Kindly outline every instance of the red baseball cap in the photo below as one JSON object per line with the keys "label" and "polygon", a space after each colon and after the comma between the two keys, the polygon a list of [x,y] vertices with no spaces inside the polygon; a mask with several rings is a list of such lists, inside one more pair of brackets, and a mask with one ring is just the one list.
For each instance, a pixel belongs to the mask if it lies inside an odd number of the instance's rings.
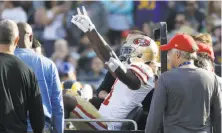
{"label": "red baseball cap", "polygon": [[184,34],[176,34],[170,41],[168,44],[162,45],[161,44],[160,49],[161,51],[165,51],[169,50],[174,49],[174,48],[182,51],[189,52],[191,53],[197,51],[198,49],[198,45],[197,47],[196,43],[192,37],[188,35]]}
{"label": "red baseball cap", "polygon": [[201,53],[207,53],[209,57],[211,57],[212,60],[216,59],[215,58],[213,48],[208,45],[203,43],[200,43],[198,44],[199,50],[196,52]]}

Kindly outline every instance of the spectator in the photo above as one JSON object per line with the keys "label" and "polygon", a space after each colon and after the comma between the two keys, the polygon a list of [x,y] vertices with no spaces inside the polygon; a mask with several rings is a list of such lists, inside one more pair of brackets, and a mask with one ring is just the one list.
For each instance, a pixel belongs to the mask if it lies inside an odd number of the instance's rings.
{"label": "spectator", "polygon": [[[207,14],[208,16],[208,20],[211,20],[211,24],[212,22],[214,26],[219,25],[217,24],[221,24],[221,1],[212,1],[208,2],[208,10]],[[208,32],[211,32],[209,29]]]}
{"label": "spectator", "polygon": [[39,8],[43,8],[44,6],[44,1],[32,1],[32,5],[35,10]]}
{"label": "spectator", "polygon": [[142,27],[142,31],[147,34],[147,36],[151,37],[152,38],[153,37],[153,33],[152,32],[154,27],[154,23],[152,22],[148,22],[150,23],[144,23]]}
{"label": "spectator", "polygon": [[149,21],[156,23],[161,21],[165,21],[167,16],[168,10],[168,1],[135,1],[134,4],[134,16],[135,26],[141,29],[144,22],[151,22]]}
{"label": "spectator", "polygon": [[[74,52],[72,52],[71,55],[67,55],[64,60],[71,63],[73,66],[78,66],[78,60],[80,57],[80,55],[78,53]],[[34,37],[33,42],[32,49],[38,54],[42,55],[42,52],[40,51],[42,51],[40,42],[35,38]],[[63,62],[59,62],[59,64],[61,63]],[[64,48],[63,46],[62,48]]]}
{"label": "spectator", "polygon": [[93,84],[91,85],[97,89],[103,78],[104,78],[107,71],[105,70],[104,65],[101,59],[97,57],[95,57],[92,59],[91,66],[91,70],[88,74],[88,76],[92,77],[91,78],[89,84]]}
{"label": "spectator", "polygon": [[11,19],[17,22],[27,22],[27,15],[26,13],[20,5],[20,1],[4,1],[3,5],[4,9],[1,14],[1,19]]}
{"label": "spectator", "polygon": [[175,22],[174,29],[175,30],[173,30],[168,34],[168,38],[172,38],[176,33],[182,33],[191,34],[195,34],[196,32],[196,30],[191,28],[189,21],[187,20],[185,14],[183,13],[177,13],[174,21]]}
{"label": "spectator", "polygon": [[96,90],[104,77],[105,77],[106,71],[104,68],[104,65],[102,61],[101,61],[97,56],[93,58],[91,62],[91,70],[88,72],[84,73],[80,76],[79,77],[80,80],[85,82],[91,85],[92,85]]}
{"label": "spectator", "polygon": [[80,2],[76,1],[72,1],[71,8],[66,14],[64,20],[64,27],[66,30],[67,34],[66,38],[68,42],[71,47],[78,47],[79,43],[79,39],[82,32],[81,31],[76,28],[78,27],[73,26],[70,22],[71,18],[72,20],[72,15],[77,11],[75,10],[77,5]]}
{"label": "spectator", "polygon": [[[107,17],[109,29],[108,37],[111,44],[112,45],[120,45],[121,41],[121,33],[124,31],[129,30],[132,28],[133,24],[133,1],[108,1],[104,0],[103,3],[105,7],[108,12],[108,17]],[[89,16],[89,17],[93,19],[93,17]],[[96,24],[95,26],[97,27]]]}
{"label": "spectator", "polygon": [[79,53],[80,53],[81,56],[87,56],[88,52],[91,52],[92,51],[92,47],[91,49],[89,45],[90,43],[90,42],[87,36],[86,35],[82,35],[80,38],[80,45],[77,51]]}
{"label": "spectator", "polygon": [[215,21],[221,21],[221,1],[209,1],[208,8],[208,16],[212,16],[213,17]]}
{"label": "spectator", "polygon": [[27,15],[27,21],[26,22],[30,24],[32,26],[34,26],[34,15],[35,11],[33,7],[33,1],[20,1],[20,4],[22,8],[23,8]]}
{"label": "spectator", "polygon": [[[19,29],[19,35],[20,39],[19,42],[19,46],[20,47],[15,50],[15,55],[18,57],[26,64],[32,69],[37,77],[38,83],[40,87],[41,95],[42,93],[44,111],[45,117],[45,128],[46,132],[51,132],[49,131],[54,130],[54,132],[63,133],[64,127],[64,123],[63,104],[62,91],[61,89],[60,82],[57,69],[54,63],[50,60],[43,56],[37,54],[31,49],[32,47],[33,40],[32,33],[32,29],[28,23],[21,23],[21,22],[17,24]],[[28,132],[32,132],[32,130],[30,126],[27,128]]]}
{"label": "spectator", "polygon": [[104,6],[101,2],[97,1],[81,1],[79,5],[77,6],[81,7],[79,6],[83,6],[85,7],[87,12],[88,12],[88,16],[90,17],[95,26],[98,26],[98,32],[100,32],[102,36],[105,36],[108,30],[107,21],[107,13]]}
{"label": "spectator", "polygon": [[202,31],[205,25],[204,26],[205,21],[204,23],[205,15],[203,13],[198,10],[198,5],[196,1],[186,1],[185,16],[186,16],[188,21],[189,21],[191,27],[200,32],[201,31]]}
{"label": "spectator", "polygon": [[37,54],[42,55],[42,51],[40,42],[35,38],[33,38],[33,41],[32,48]]}
{"label": "spectator", "polygon": [[71,55],[68,55],[68,60],[67,58],[68,62],[69,62],[78,69],[79,67],[78,62],[80,58],[80,56],[76,51],[75,53],[74,51],[69,54]]}
{"label": "spectator", "polygon": [[[194,41],[195,40],[199,47],[198,53],[198,57],[196,61],[195,60],[195,65],[198,67],[203,68],[209,71],[213,71],[219,76],[221,76],[221,72],[218,73],[217,71],[219,70],[217,70],[219,66],[220,65],[214,64],[215,57],[214,52],[212,46],[212,40],[211,35],[207,33],[202,33],[204,34],[199,34],[195,36],[193,36]],[[219,82],[222,82],[222,80],[219,78],[220,79]]]}
{"label": "spectator", "polygon": [[220,24],[214,27],[212,32],[213,40],[213,48],[215,56],[215,63],[217,64],[221,64],[221,23],[218,23]]}
{"label": "spectator", "polygon": [[154,92],[148,117],[146,127],[146,133],[157,133],[163,120],[164,126],[164,132],[177,133],[202,132],[211,133],[211,127],[212,125],[216,133],[221,133],[221,126],[222,100],[220,88],[216,79],[215,74],[200,68],[196,68],[194,65],[194,61],[197,57],[196,52],[198,50],[198,46],[196,45],[194,40],[190,36],[183,34],[177,34],[167,45],[163,45],[159,48],[162,50],[168,50],[168,58],[170,66],[175,69],[169,71],[162,74],[158,80],[157,87]]}
{"label": "spectator", "polygon": [[61,81],[74,80],[76,80],[75,69],[72,64],[71,64],[67,62],[63,62],[61,66],[58,68],[59,72],[59,74]]}
{"label": "spectator", "polygon": [[92,48],[90,46],[90,42],[87,36],[85,35],[83,35],[80,40],[80,45],[77,51],[81,56],[79,60],[78,61],[79,66],[81,66],[78,70],[79,73],[85,73],[85,71],[90,71],[91,68],[90,65],[92,58],[94,58],[96,55]]}
{"label": "spectator", "polygon": [[211,33],[214,27],[214,22],[215,22],[213,17],[211,16],[207,16],[206,19],[206,23],[205,32]]}
{"label": "spectator", "polygon": [[[170,1],[169,4],[169,13],[166,21],[167,23],[167,29],[170,33],[173,29],[175,24],[176,23],[171,21],[176,19],[175,18],[178,13],[180,14],[185,12],[187,7],[186,6],[186,1]],[[207,13],[203,11],[206,11],[206,3],[208,2],[199,1],[194,2],[197,4],[194,6],[198,7],[198,10],[202,13],[206,14]],[[204,28],[206,27],[201,27]]]}
{"label": "spectator", "polygon": [[174,21],[175,23],[175,24],[174,30],[178,30],[182,27],[180,26],[187,25],[188,25],[188,22],[186,18],[184,13],[177,13]]}
{"label": "spectator", "polygon": [[33,72],[24,64],[17,58],[13,55],[19,39],[19,32],[16,23],[11,20],[4,20],[0,22],[0,72],[1,76],[0,91],[1,95],[0,100],[1,105],[0,112],[1,115],[0,120],[0,132],[21,133],[25,133],[27,129],[27,125],[26,121],[27,117],[26,115],[29,111],[29,116],[32,128],[34,132],[39,133],[43,133],[44,123],[44,116],[42,102],[37,81],[35,76]]}
{"label": "spectator", "polygon": [[46,7],[46,9],[40,9],[38,10],[43,10],[41,14],[39,14],[39,20],[37,20],[41,22],[38,22],[42,24],[45,26],[43,34],[44,41],[44,45],[45,53],[47,57],[51,57],[52,54],[54,49],[54,44],[57,39],[63,39],[66,37],[66,33],[64,28],[63,26],[63,22],[64,14],[69,10],[70,6],[69,2],[64,2],[63,4],[57,5],[59,4],[55,1],[45,1]]}
{"label": "spectator", "polygon": [[107,14],[104,7],[101,2],[97,1],[73,1],[72,4],[72,8],[66,15],[65,22],[65,26],[67,33],[67,40],[72,47],[78,48],[81,42],[80,41],[82,37],[82,31],[77,28],[77,27],[72,25],[70,22],[70,21],[72,18],[73,14],[76,14],[76,7],[79,6],[85,6],[87,10],[89,12],[88,16],[89,15],[93,18],[92,21],[93,21],[95,25],[99,27],[98,29],[102,34],[104,36],[106,35],[108,30],[107,21]]}
{"label": "spectator", "polygon": [[174,1],[169,1],[168,8],[169,6],[168,12],[167,19],[166,17],[167,28],[168,32],[170,32],[174,29],[175,25],[175,21],[173,21],[171,20],[175,20],[176,15],[178,12],[176,8],[176,7],[180,7],[179,6],[175,6],[176,4],[176,2]]}
{"label": "spectator", "polygon": [[63,62],[66,62],[70,63],[73,67],[75,67],[76,70],[78,67],[78,60],[79,56],[78,58],[79,55],[76,53],[72,52],[72,53],[67,55],[64,60]]}
{"label": "spectator", "polygon": [[[177,1],[175,2],[174,0],[173,4],[174,2],[174,7],[177,13],[178,12],[184,12],[186,9],[186,1]],[[206,9],[208,2],[204,1],[196,1],[198,8],[200,11],[205,10],[206,10]]]}
{"label": "spectator", "polygon": [[[76,78],[76,74],[75,70],[76,71],[72,64],[66,61],[64,62],[63,62],[62,66],[60,66],[59,70],[59,74],[62,82],[66,82],[68,81],[72,82],[77,80]],[[84,86],[81,85],[82,90],[81,88],[82,99],[83,98],[88,101],[88,100],[92,98],[93,92],[93,90],[91,86],[87,84],[82,85]]]}
{"label": "spectator", "polygon": [[207,44],[211,44],[213,47],[215,58],[214,62],[217,64],[221,64],[221,20],[215,20],[215,16],[214,18],[212,15],[208,17],[207,20],[206,27],[206,31],[211,34],[211,35],[210,39],[212,36],[211,42]]}
{"label": "spectator", "polygon": [[52,55],[51,59],[55,62],[56,66],[59,67],[60,65],[68,54],[69,54],[68,43],[66,40],[62,39],[58,40],[57,40],[54,45],[55,45],[55,49],[53,54]]}

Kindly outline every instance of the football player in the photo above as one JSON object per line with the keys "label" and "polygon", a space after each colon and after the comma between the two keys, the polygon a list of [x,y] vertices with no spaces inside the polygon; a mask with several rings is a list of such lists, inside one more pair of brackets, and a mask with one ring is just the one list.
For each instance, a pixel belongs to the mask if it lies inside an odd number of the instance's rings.
{"label": "football player", "polygon": [[[151,62],[154,63],[156,62],[158,55],[158,48],[156,43],[149,37],[145,34],[141,32],[135,31],[130,32],[125,41],[121,49],[121,54],[120,58],[125,62],[121,62],[118,58],[115,53],[110,47],[96,30],[94,25],[88,16],[86,11],[83,6],[83,15],[78,7],[77,9],[78,14],[74,16],[71,21],[74,24],[86,34],[88,38],[91,42],[91,45],[94,50],[99,58],[106,64],[109,70],[116,78],[115,82],[112,87],[111,91],[104,101],[99,110],[99,113],[106,119],[122,119],[126,118],[129,113],[136,107],[141,105],[141,103],[145,97],[154,87],[154,83],[155,79],[153,74],[156,73],[158,68],[152,68],[147,64]],[[109,130],[120,130],[123,123],[117,122],[112,123],[107,123]]]}

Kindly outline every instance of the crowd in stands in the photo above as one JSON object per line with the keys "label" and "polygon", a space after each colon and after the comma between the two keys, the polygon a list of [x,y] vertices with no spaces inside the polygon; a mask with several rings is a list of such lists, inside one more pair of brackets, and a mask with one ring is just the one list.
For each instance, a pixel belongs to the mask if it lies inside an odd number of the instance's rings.
{"label": "crowd in stands", "polygon": [[88,47],[90,42],[87,37],[74,25],[70,22],[73,14],[76,14],[76,7],[85,6],[89,16],[97,28],[98,32],[102,35],[117,52],[130,29],[138,29],[148,34],[148,36],[153,37],[152,30],[155,23],[162,21],[167,22],[168,36],[168,40],[177,33],[198,34],[196,33],[206,32],[211,34],[213,43],[213,47],[215,54],[215,64],[221,64],[221,1],[170,1],[109,1],[103,0],[101,1],[5,1],[0,3],[0,19],[12,19],[18,22],[27,22],[32,26],[35,37],[39,40],[42,45],[42,53],[53,60],[57,67],[62,81],[62,75],[69,73],[74,73],[73,78],[80,81],[84,84],[89,84],[96,90],[102,81],[107,71],[104,67],[103,62],[97,57],[92,48]]}

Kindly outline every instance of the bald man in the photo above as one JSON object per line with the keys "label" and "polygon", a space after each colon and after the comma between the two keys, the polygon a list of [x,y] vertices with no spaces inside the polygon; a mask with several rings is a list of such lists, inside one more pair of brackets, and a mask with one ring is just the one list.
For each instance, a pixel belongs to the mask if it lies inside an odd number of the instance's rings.
{"label": "bald man", "polygon": [[13,55],[19,39],[19,35],[18,28],[15,22],[11,20],[4,20],[0,22],[0,96],[0,133],[27,133],[27,124],[25,121],[27,118],[26,114],[28,110],[31,124],[34,132],[39,133],[43,133],[44,123],[44,114],[43,110],[41,97],[38,85],[36,78],[34,74],[26,65]]}
{"label": "bald man", "polygon": [[[63,133],[64,127],[64,111],[62,93],[62,89],[61,89],[59,77],[57,69],[55,65],[52,61],[41,55],[36,54],[32,49],[33,39],[32,29],[29,24],[20,22],[21,23],[17,23],[17,24],[19,31],[19,35],[20,39],[18,43],[18,47],[20,47],[15,50],[15,55],[18,57],[26,64],[32,69],[37,77],[38,83],[40,87],[40,91],[42,95],[44,113],[45,115],[45,132],[49,132],[53,130],[57,133]],[[28,127],[28,132],[32,132],[33,131],[28,121],[29,126]]]}

